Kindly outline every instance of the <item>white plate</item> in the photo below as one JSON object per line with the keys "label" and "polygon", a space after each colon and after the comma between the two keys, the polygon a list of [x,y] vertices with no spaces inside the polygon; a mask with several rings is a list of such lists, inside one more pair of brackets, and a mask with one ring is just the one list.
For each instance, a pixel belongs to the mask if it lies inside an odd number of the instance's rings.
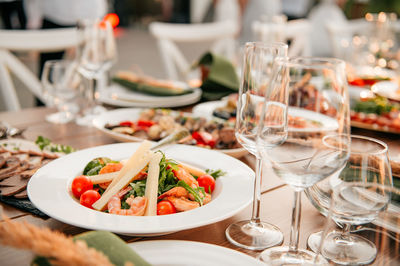
{"label": "white plate", "polygon": [[27,189],[29,198],[36,207],[51,217],[65,223],[92,230],[105,230],[121,234],[143,236],[160,235],[197,227],[217,222],[232,216],[248,206],[252,199],[252,191],[254,172],[246,165],[240,161],[224,154],[215,151],[184,145],[176,145],[168,146],[163,150],[168,158],[172,158],[203,169],[221,169],[228,174],[217,179],[212,201],[204,206],[190,211],[169,215],[148,217],[140,216],[119,216],[93,210],[80,205],[70,194],[70,186],[74,177],[81,174],[86,164],[94,158],[104,156],[118,160],[129,158],[141,143],[120,143],[100,146],[75,152],[55,160],[38,170],[30,180]]}
{"label": "white plate", "polygon": [[371,88],[371,90],[375,93],[384,97],[398,101],[400,101],[400,90],[399,86],[396,82],[390,81],[382,81],[374,84]]}
{"label": "white plate", "polygon": [[241,252],[231,249],[215,245],[191,241],[165,240],[157,240],[153,241],[141,241],[127,244],[144,259],[151,264],[155,266],[167,265],[184,266],[201,266],[205,265],[209,266],[232,265],[236,265],[240,266],[245,265],[265,265],[263,262]]}
{"label": "white plate", "polygon": [[[109,111],[102,114],[94,118],[93,123],[96,128],[100,130],[105,134],[114,139],[118,141],[127,142],[133,142],[142,141],[142,139],[124,134],[115,132],[111,130],[104,128],[107,123],[111,124],[115,124],[127,120],[134,121],[138,119],[140,114],[144,109],[132,108],[126,108],[122,109],[118,109]],[[239,158],[243,156],[248,153],[244,148],[237,148],[235,149],[222,149],[217,151],[227,154],[236,158]],[[206,117],[208,119],[212,119],[207,117]]]}
{"label": "white plate", "polygon": [[166,108],[183,106],[195,103],[199,101],[201,97],[201,89],[197,88],[193,88],[193,92],[186,94],[178,96],[153,96],[144,94],[137,92],[131,91],[117,84],[113,84],[113,85],[107,88],[100,91],[99,96],[99,100],[103,103],[115,106],[124,107],[142,107],[153,108],[162,107]]}
{"label": "white plate", "polygon": [[[321,127],[315,128],[289,128],[289,131],[303,132],[324,131],[334,130],[339,126],[336,120],[328,116],[315,112],[295,107],[289,107],[289,112],[288,110],[289,115],[302,117],[306,119],[318,121],[322,124]],[[202,103],[195,106],[192,111],[195,116],[203,116],[210,119],[214,117],[212,113],[214,109],[225,106],[227,102],[223,100],[221,101],[215,101]]]}

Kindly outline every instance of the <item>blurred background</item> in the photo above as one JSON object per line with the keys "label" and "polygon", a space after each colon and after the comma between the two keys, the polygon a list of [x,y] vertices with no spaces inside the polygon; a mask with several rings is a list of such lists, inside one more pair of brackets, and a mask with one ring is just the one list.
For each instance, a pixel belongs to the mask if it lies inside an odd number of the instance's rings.
{"label": "blurred background", "polygon": [[[238,57],[240,57],[240,48],[245,42],[259,40],[266,41],[254,28],[255,21],[270,23],[274,24],[276,29],[292,21],[300,20],[306,23],[307,27],[304,31],[300,31],[304,38],[304,48],[300,54],[304,55],[338,57],[349,59],[346,53],[354,43],[353,39],[346,40],[341,38],[337,41],[339,46],[335,47],[334,41],[329,30],[329,24],[340,25],[339,30],[346,28],[349,22],[356,21],[365,21],[367,13],[385,12],[394,16],[392,20],[397,22],[397,18],[400,14],[400,0],[394,0],[113,0],[71,0],[67,1],[61,0],[0,0],[0,28],[10,30],[25,30],[70,27],[76,25],[77,19],[98,17],[109,20],[115,26],[114,33],[116,40],[118,52],[118,60],[113,66],[111,71],[140,69],[140,71],[157,78],[167,78],[156,40],[149,32],[149,25],[155,21],[186,24],[204,23],[225,20],[231,20],[238,24],[239,30],[235,39]],[[46,60],[36,52],[13,52],[18,58],[40,77],[41,67],[40,61]],[[37,102],[29,91],[23,88],[23,84],[15,80],[17,92],[23,108],[35,106]],[[181,47],[190,62],[199,58],[203,44],[198,42],[189,46]],[[394,44],[398,41],[400,29],[393,31]],[[61,56],[73,58],[73,51],[67,51]],[[0,100],[0,111],[5,110],[4,103]],[[289,42],[294,40],[283,40]]]}

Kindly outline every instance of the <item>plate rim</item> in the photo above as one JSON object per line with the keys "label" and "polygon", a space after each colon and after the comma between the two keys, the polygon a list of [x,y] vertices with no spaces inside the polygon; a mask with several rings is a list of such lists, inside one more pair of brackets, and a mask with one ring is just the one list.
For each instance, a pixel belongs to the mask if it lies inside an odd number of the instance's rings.
{"label": "plate rim", "polygon": [[[67,186],[69,186],[74,176],[53,178],[53,183],[65,189],[59,193],[50,191],[44,195],[39,193],[37,186],[43,183],[39,178],[45,178],[44,182],[49,180],[42,176],[52,169],[51,168],[70,160],[78,160],[78,156],[94,158],[99,155],[103,150],[109,151],[114,150],[113,152],[118,154],[118,148],[136,148],[141,144],[137,142],[129,143],[118,143],[99,146],[80,150],[57,159],[44,166],[35,173],[29,181],[27,189],[28,196],[32,203],[40,210],[51,217],[62,222],[91,230],[105,230],[121,234],[143,236],[161,235],[183,230],[190,229],[217,222],[231,217],[245,208],[251,203],[252,197],[252,193],[244,193],[240,203],[231,203],[230,210],[224,213],[216,212],[210,217],[204,218],[212,213],[206,213],[205,217],[203,212],[211,211],[219,208],[219,205],[208,205],[191,211],[174,214],[175,218],[169,219],[169,215],[150,217],[141,217],[135,216],[139,220],[131,221],[132,216],[127,216],[112,215],[89,209],[81,205],[71,196]],[[233,161],[240,172],[246,173],[246,179],[241,180],[242,177],[237,176],[233,173],[225,177],[220,178],[222,185],[221,191],[214,200],[219,203],[224,197],[230,198],[229,192],[223,190],[224,186],[229,186],[228,182],[228,178],[234,178],[234,180],[243,186],[246,182],[250,184],[254,177],[254,171],[248,166],[239,160],[218,152],[187,145],[176,144],[167,147],[164,152],[168,152],[173,146],[177,149],[192,150],[199,156],[202,153],[210,158],[210,153],[214,153],[218,160],[214,161],[226,160],[231,162],[229,166],[231,170]],[[184,223],[178,226],[172,226],[153,228],[138,228],[132,229],[116,228],[112,226],[103,224],[109,221],[113,221],[112,225],[119,224],[126,224],[127,222],[134,227],[152,219],[155,224],[160,223],[166,223],[170,220],[181,220],[197,218],[190,214],[195,212],[198,215],[202,215],[200,220],[189,224]],[[45,206],[50,203],[42,200],[55,200],[57,197],[53,198],[54,193],[58,194],[58,199],[67,199],[67,202],[61,202],[57,201],[53,204],[59,204],[70,209],[66,212],[70,212],[75,210],[76,215],[83,212],[87,218],[86,223],[70,217],[64,213],[60,215],[61,209],[56,214],[52,205],[53,210],[47,210]],[[74,209],[78,205],[82,209]],[[99,153],[93,156],[93,151]],[[38,193],[41,198],[37,198]],[[94,223],[91,219],[95,219]]]}

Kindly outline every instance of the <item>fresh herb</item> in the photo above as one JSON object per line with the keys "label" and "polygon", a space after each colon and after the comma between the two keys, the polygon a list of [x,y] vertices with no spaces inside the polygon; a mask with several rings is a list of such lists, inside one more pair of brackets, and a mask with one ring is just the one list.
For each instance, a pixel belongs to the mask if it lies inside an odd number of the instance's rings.
{"label": "fresh herb", "polygon": [[386,98],[378,96],[377,97],[363,101],[358,101],[355,105],[353,109],[357,112],[370,113],[378,114],[379,115],[391,112],[393,110],[400,109],[400,105],[389,102]]}
{"label": "fresh herb", "polygon": [[146,181],[147,180],[141,180],[130,183],[130,185],[132,188],[132,190],[128,192],[129,196],[132,195],[134,195],[136,197],[141,197],[145,195]]}
{"label": "fresh herb", "polygon": [[99,157],[90,161],[85,167],[83,173],[85,175],[92,176],[90,175],[95,175],[99,174],[100,170],[108,163],[113,162],[112,160],[106,157]]}
{"label": "fresh herb", "polygon": [[225,172],[221,169],[214,170],[210,169],[206,169],[205,172],[210,175],[215,179],[216,179],[227,174],[226,172]]}
{"label": "fresh herb", "polygon": [[199,203],[201,207],[203,204],[203,200],[205,196],[205,192],[203,187],[199,187],[195,188],[190,187],[185,181],[181,180],[177,183],[177,187],[178,186],[185,188],[188,192],[194,196],[195,201]]}
{"label": "fresh herb", "polygon": [[35,142],[38,146],[39,146],[40,150],[48,150],[52,152],[59,152],[63,153],[68,154],[75,151],[75,149],[70,146],[66,145],[52,143],[49,139],[42,136],[38,136]]}
{"label": "fresh herb", "polygon": [[166,159],[165,154],[163,154],[163,156],[160,162],[160,171],[159,178],[158,191],[158,195],[160,195],[169,190],[175,187],[177,182],[173,170],[177,170],[177,164],[176,162],[172,160]]}

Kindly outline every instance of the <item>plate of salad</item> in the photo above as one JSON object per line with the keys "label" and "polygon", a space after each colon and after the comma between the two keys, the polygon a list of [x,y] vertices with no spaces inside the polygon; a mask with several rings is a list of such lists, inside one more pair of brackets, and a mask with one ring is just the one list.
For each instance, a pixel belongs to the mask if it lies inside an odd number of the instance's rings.
{"label": "plate of salad", "polygon": [[180,144],[168,146],[157,151],[152,151],[150,141],[138,143],[123,143],[100,146],[75,152],[55,160],[42,168],[30,179],[27,190],[29,198],[36,207],[46,214],[62,222],[93,230],[105,230],[121,234],[143,236],[160,235],[214,223],[232,216],[246,207],[252,200],[251,186],[254,173],[248,166],[236,159],[216,151]]}
{"label": "plate of salad", "polygon": [[234,123],[216,118],[212,118],[185,112],[174,111],[170,109],[152,109],[124,108],[122,109],[112,110],[95,117],[93,121],[94,126],[108,136],[116,140],[124,142],[141,141],[145,139],[152,141],[158,141],[166,137],[181,128],[185,128],[190,132],[190,136],[181,140],[179,143],[196,146],[219,151],[234,157],[239,158],[248,153],[236,140],[234,129]]}

